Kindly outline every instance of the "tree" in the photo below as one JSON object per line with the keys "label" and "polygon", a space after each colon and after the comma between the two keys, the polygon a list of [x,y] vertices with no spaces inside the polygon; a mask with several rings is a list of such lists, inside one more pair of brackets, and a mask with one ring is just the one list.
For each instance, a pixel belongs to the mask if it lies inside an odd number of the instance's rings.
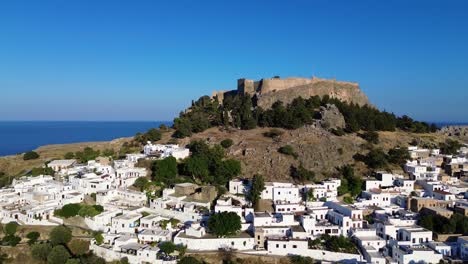
{"label": "tree", "polygon": [[191,123],[188,119],[182,118],[177,118],[175,119],[174,120],[174,127],[176,130],[173,135],[174,137],[179,138],[184,138],[192,135],[192,127]]}
{"label": "tree", "polygon": [[35,243],[36,243],[40,236],[40,233],[38,232],[30,232],[25,236],[29,239],[28,244],[31,245]]}
{"label": "tree", "polygon": [[253,176],[251,189],[247,197],[249,201],[253,204],[254,207],[256,207],[259,200],[262,192],[265,188],[264,180],[262,175],[257,174]]}
{"label": "tree", "polygon": [[225,139],[220,142],[220,143],[222,147],[226,149],[232,146],[234,142],[233,141],[232,139]]}
{"label": "tree", "polygon": [[402,165],[406,163],[406,161],[411,159],[407,148],[403,148],[395,147],[397,148],[390,149],[388,153],[388,161],[393,164]]}
{"label": "tree", "polygon": [[115,151],[112,149],[106,149],[102,152],[102,156],[107,157],[113,157],[115,155]]}
{"label": "tree", "polygon": [[78,215],[84,217],[93,217],[99,214],[103,211],[103,207],[100,205],[92,205],[94,206],[86,205],[82,205],[79,211],[78,210]]}
{"label": "tree", "polygon": [[315,175],[315,173],[304,168],[302,164],[299,164],[301,165],[297,168],[295,167],[291,167],[291,175],[295,180],[300,182],[303,183],[306,181],[311,181],[314,179]]}
{"label": "tree", "polygon": [[26,152],[23,156],[23,160],[29,160],[38,159],[40,156],[37,152],[33,151],[28,151],[30,152]]}
{"label": "tree", "polygon": [[64,159],[74,159],[75,158],[75,154],[72,152],[68,152],[64,155]]}
{"label": "tree", "polygon": [[3,237],[2,242],[7,245],[14,247],[21,241],[21,238],[17,236],[13,235],[5,235],[7,236]]}
{"label": "tree", "polygon": [[15,234],[17,230],[18,224],[15,222],[11,222],[7,223],[4,227],[4,233],[7,235],[15,235]]}
{"label": "tree", "polygon": [[162,136],[161,130],[156,128],[152,128],[143,134],[141,133],[137,133],[134,138],[135,140],[141,144],[145,144],[149,141],[151,142],[160,140]]}
{"label": "tree", "polygon": [[365,157],[364,161],[369,168],[375,169],[382,168],[386,166],[387,166],[387,159],[386,155],[383,151],[382,149],[372,149]]}
{"label": "tree", "polygon": [[214,182],[220,185],[225,185],[229,182],[228,181],[237,176],[241,173],[241,166],[240,161],[233,159],[230,159],[222,161],[215,166],[213,173],[215,177]]}
{"label": "tree", "polygon": [[338,169],[338,170],[341,174],[341,185],[338,189],[339,196],[340,195],[342,195],[346,193],[350,193],[353,198],[361,193],[362,184],[362,180],[360,176],[355,176],[354,172],[354,168],[350,165],[345,165],[339,168]]}
{"label": "tree", "polygon": [[95,232],[93,233],[93,237],[96,241],[96,244],[99,245],[100,245],[104,242],[104,238],[101,232]]}
{"label": "tree", "polygon": [[153,176],[155,181],[161,182],[169,185],[173,183],[175,178],[176,177],[178,172],[177,167],[177,162],[175,158],[171,156],[164,159],[155,161],[154,165],[153,166]]}
{"label": "tree", "polygon": [[21,238],[17,236],[15,236],[17,229],[18,224],[15,222],[10,222],[6,224],[4,228],[5,237],[3,237],[2,241],[10,246],[15,247],[21,240]]}
{"label": "tree", "polygon": [[448,155],[455,155],[459,152],[458,151],[462,146],[460,142],[456,140],[448,139],[447,138],[446,142],[441,144],[440,148],[442,153]]}
{"label": "tree", "polygon": [[50,264],[61,264],[66,263],[71,256],[66,248],[62,245],[58,245],[54,247],[53,247],[49,254],[47,258],[47,263]]}
{"label": "tree", "polygon": [[148,180],[146,177],[140,177],[136,179],[133,185],[135,187],[140,189],[141,192],[142,190],[143,192],[144,188],[149,181]]}
{"label": "tree", "polygon": [[176,245],[173,243],[169,241],[167,241],[159,244],[159,247],[161,251],[168,255],[172,253],[176,250]]}
{"label": "tree", "polygon": [[35,260],[44,262],[47,261],[47,258],[50,253],[52,249],[51,245],[47,243],[42,243],[44,244],[36,244],[32,245],[31,250],[31,254],[32,256]]}
{"label": "tree", "polygon": [[81,256],[86,254],[89,250],[89,245],[90,245],[89,241],[78,239],[74,239],[68,243],[68,247],[75,257],[76,256]]}
{"label": "tree", "polygon": [[208,182],[207,178],[210,174],[207,160],[197,156],[193,156],[195,157],[191,157],[187,158],[184,164],[184,169],[186,174],[190,176],[194,179],[199,179],[203,181],[204,182]]}
{"label": "tree", "polygon": [[85,163],[91,160],[93,160],[97,158],[100,154],[100,152],[99,150],[95,150],[90,147],[85,147],[83,151],[79,151],[75,153],[75,156],[80,162]]}
{"label": "tree", "polygon": [[71,230],[64,226],[58,226],[54,228],[50,231],[49,237],[50,241],[53,246],[60,245],[60,244],[65,245],[72,239],[72,235]]}
{"label": "tree", "polygon": [[72,217],[78,215],[79,212],[82,207],[82,205],[77,203],[73,204],[67,204],[65,205],[60,209],[54,211],[54,215],[66,218]]}
{"label": "tree", "polygon": [[236,213],[232,212],[220,212],[222,213],[217,213],[211,216],[208,220],[208,226],[209,230],[219,237],[224,237],[233,235],[237,233],[241,228],[241,219]]}

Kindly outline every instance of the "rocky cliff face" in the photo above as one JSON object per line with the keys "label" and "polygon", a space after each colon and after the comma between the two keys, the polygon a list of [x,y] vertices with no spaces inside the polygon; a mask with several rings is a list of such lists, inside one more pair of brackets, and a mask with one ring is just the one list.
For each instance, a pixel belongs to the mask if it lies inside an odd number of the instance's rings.
{"label": "rocky cliff face", "polygon": [[362,91],[357,83],[343,82],[314,78],[307,82],[301,82],[296,79],[287,80],[277,85],[274,81],[269,81],[264,89],[260,88],[256,93],[258,101],[257,102],[258,106],[267,109],[275,102],[279,100],[284,102],[286,104],[291,102],[295,98],[300,96],[304,98],[308,98],[314,96],[318,96],[322,97],[327,95],[333,98],[336,98],[349,103],[354,103],[360,105],[371,105],[367,97]]}
{"label": "rocky cliff face", "polygon": [[243,79],[239,79],[237,85],[237,90],[216,92],[212,94],[222,102],[225,95],[232,94],[248,94],[257,98],[257,105],[265,109],[270,108],[273,103],[279,100],[286,104],[290,103],[293,99],[299,97],[308,98],[312,96],[318,96],[322,97],[326,95],[350,103],[354,103],[360,105],[371,105],[367,97],[362,91],[357,83],[323,79],[312,77],[314,78],[287,78],[283,79],[279,78],[264,79],[257,81]]}
{"label": "rocky cliff face", "polygon": [[448,136],[454,137],[462,140],[466,142],[468,142],[468,126],[447,126],[442,128],[437,132],[443,135]]}
{"label": "rocky cliff face", "polygon": [[325,106],[321,106],[320,109],[321,120],[319,121],[322,127],[326,129],[331,129],[344,128],[346,125],[344,117],[337,107],[333,104],[328,104]]}

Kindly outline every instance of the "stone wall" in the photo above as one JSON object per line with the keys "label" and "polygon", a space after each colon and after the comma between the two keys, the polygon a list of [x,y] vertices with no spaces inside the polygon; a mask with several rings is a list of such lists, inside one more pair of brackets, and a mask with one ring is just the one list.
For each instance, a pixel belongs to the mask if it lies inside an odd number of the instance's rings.
{"label": "stone wall", "polygon": [[257,105],[265,109],[270,108],[273,103],[279,100],[287,104],[291,102],[294,99],[300,96],[306,99],[313,96],[318,96],[322,97],[327,95],[333,98],[336,98],[349,103],[354,103],[360,105],[371,105],[367,97],[360,89],[358,83],[340,82],[332,80],[327,80],[315,78],[307,81],[295,79],[288,84],[296,84],[302,82],[306,84],[295,86],[287,86],[288,82],[285,82],[272,85],[270,80],[266,89],[260,88],[260,92],[257,93]]}
{"label": "stone wall", "polygon": [[263,79],[256,81],[245,79],[239,79],[237,82],[237,90],[214,92],[213,97],[217,96],[220,103],[226,95],[245,94],[256,95],[258,100],[257,105],[265,109],[270,108],[273,103],[279,100],[286,104],[291,102],[295,98],[300,96],[306,99],[312,96],[318,96],[322,97],[326,95],[350,103],[354,103],[360,105],[371,105],[366,95],[362,92],[357,83],[315,78],[299,78],[293,77],[284,79],[278,78]]}

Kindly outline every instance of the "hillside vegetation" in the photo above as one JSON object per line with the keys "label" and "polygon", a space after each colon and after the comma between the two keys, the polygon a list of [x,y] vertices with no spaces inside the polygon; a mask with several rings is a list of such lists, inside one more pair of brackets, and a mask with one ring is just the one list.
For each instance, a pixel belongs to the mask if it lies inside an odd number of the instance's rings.
{"label": "hillside vegetation", "polygon": [[343,116],[346,123],[343,132],[352,133],[360,130],[369,131],[394,131],[398,129],[406,132],[425,133],[437,131],[437,126],[416,121],[407,116],[398,117],[392,113],[381,111],[371,106],[366,105],[362,106],[354,104],[350,104],[328,96],[321,97],[315,96],[306,99],[299,97],[293,99],[291,103],[286,105],[279,101],[275,102],[270,109],[264,109],[256,105],[256,98],[248,95],[225,96],[222,105],[215,99],[204,96],[193,102],[191,107],[174,119],[175,137],[180,138],[188,137],[195,133],[202,132],[211,127],[223,126],[247,130],[259,127],[273,127],[289,129],[294,129],[313,124],[315,120],[321,119],[320,107],[335,105]]}

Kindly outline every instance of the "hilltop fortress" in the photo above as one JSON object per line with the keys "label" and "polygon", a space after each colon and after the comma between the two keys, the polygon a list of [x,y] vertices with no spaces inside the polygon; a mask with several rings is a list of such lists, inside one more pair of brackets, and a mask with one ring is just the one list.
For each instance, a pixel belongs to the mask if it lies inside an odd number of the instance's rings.
{"label": "hilltop fortress", "polygon": [[284,79],[275,76],[274,78],[264,79],[257,81],[246,79],[239,79],[237,83],[237,90],[227,91],[218,91],[213,93],[213,98],[217,98],[221,103],[225,96],[239,94],[245,95],[248,94],[257,98],[257,105],[265,109],[269,108],[275,102],[279,100],[286,104],[291,102],[295,98],[300,96],[304,98],[308,98],[312,96],[321,96],[329,95],[330,97],[339,99],[343,101],[360,105],[370,105],[368,98],[360,89],[358,83],[338,81],[331,79],[323,79],[314,77],[308,78],[289,77]]}

